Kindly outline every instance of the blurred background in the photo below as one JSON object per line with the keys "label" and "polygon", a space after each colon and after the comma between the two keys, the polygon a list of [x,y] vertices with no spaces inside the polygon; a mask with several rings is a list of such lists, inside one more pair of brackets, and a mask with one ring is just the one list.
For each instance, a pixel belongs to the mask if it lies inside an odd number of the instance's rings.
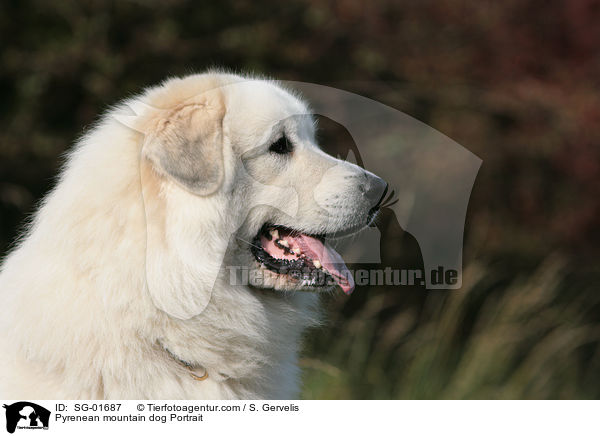
{"label": "blurred background", "polygon": [[[375,99],[412,116],[447,135],[484,160],[471,196],[465,230],[463,289],[456,291],[427,291],[420,287],[361,287],[350,297],[326,298],[329,325],[308,335],[304,349],[304,399],[600,398],[600,160],[600,0],[411,1],[299,0],[276,2],[242,0],[213,2],[175,0],[114,2],[3,0],[0,4],[0,252],[3,256],[42,196],[52,187],[63,155],[109,105],[169,76],[197,72],[212,66],[337,87]],[[415,239],[399,227],[391,211],[384,209],[380,222],[383,264],[403,269],[423,265]],[[322,135],[323,146],[351,140],[343,128],[324,121]]]}

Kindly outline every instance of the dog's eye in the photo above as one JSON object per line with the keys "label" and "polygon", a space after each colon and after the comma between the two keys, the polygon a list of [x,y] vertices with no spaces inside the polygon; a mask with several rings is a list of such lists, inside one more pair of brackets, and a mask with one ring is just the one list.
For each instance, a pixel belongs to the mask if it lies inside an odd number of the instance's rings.
{"label": "dog's eye", "polygon": [[275,142],[269,147],[269,151],[274,153],[281,154],[287,154],[292,152],[293,150],[293,146],[288,140],[286,136],[285,135]]}

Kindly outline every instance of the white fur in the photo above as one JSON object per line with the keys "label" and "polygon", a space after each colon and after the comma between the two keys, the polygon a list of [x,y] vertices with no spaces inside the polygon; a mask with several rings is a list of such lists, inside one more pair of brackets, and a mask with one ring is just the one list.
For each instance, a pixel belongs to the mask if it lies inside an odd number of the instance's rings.
{"label": "white fur", "polygon": [[[215,73],[170,80],[109,111],[94,128],[81,139],[70,154],[56,186],[44,200],[27,233],[4,261],[0,275],[1,322],[0,398],[69,399],[214,399],[291,398],[299,394],[298,350],[303,329],[318,323],[317,296],[290,284],[280,290],[258,289],[228,285],[228,275],[222,272],[221,263],[253,265],[246,244],[226,252],[233,234],[250,241],[267,220],[310,232],[336,231],[359,226],[368,208],[352,178],[360,179],[364,172],[357,167],[336,160],[320,151],[314,143],[312,120],[287,117],[308,112],[301,101],[268,81]],[[224,179],[215,194],[198,196],[159,171],[144,152],[151,136],[153,109],[163,113],[217,86],[225,109],[222,127]],[[283,125],[298,147],[291,165],[265,152],[247,165],[240,162],[243,153],[274,140]],[[208,380],[195,381],[188,370],[164,349],[208,373]],[[249,211],[256,204],[287,205],[293,198],[297,201],[291,211]],[[137,101],[144,109],[128,128],[121,122]],[[339,206],[328,215],[325,208],[334,194]]]}

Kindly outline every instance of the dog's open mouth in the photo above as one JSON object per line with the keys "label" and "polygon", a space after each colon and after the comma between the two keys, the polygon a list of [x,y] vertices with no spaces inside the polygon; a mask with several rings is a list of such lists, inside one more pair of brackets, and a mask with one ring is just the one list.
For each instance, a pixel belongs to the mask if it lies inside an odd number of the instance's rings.
{"label": "dog's open mouth", "polygon": [[340,287],[346,294],[350,294],[354,289],[355,285],[351,274],[340,255],[324,241],[324,237],[317,235],[308,235],[283,226],[265,224],[254,239],[252,246],[252,252],[258,262],[266,268],[278,274],[286,274],[298,280],[313,281],[318,275],[324,275],[327,283],[332,281]]}

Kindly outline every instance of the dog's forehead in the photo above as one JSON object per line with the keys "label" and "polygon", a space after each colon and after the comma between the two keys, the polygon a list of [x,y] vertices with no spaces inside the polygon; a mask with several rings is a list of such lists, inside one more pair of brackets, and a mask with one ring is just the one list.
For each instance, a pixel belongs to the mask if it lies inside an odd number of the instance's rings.
{"label": "dog's forehead", "polygon": [[230,123],[242,126],[251,131],[255,130],[261,131],[290,120],[296,125],[301,124],[312,125],[309,109],[301,100],[284,89],[271,82],[258,80],[248,80],[231,85],[224,88],[227,95],[227,112],[232,116],[228,117]]}

